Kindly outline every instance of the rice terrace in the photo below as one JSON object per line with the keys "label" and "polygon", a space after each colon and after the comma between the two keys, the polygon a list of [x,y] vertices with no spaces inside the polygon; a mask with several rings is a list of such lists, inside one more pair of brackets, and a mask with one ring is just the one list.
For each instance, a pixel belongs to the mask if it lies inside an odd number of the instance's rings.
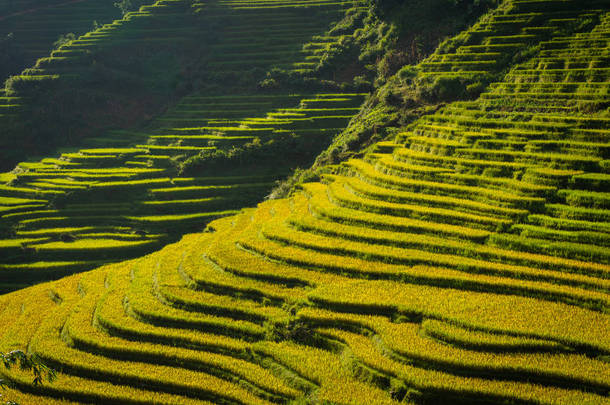
{"label": "rice terrace", "polygon": [[0,0],[0,241],[0,404],[292,404],[397,404],[610,405],[610,0]]}

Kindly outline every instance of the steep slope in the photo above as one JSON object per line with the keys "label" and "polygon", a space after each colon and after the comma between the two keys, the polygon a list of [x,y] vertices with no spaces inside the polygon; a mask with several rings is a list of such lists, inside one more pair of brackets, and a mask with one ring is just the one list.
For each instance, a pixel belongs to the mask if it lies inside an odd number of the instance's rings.
{"label": "steep slope", "polygon": [[[246,144],[255,146],[259,142],[298,135],[305,140],[297,147],[323,142],[339,131],[356,111],[363,97],[354,93],[310,96],[253,96],[187,97],[170,112],[156,120],[157,128],[151,134],[120,132],[94,141],[109,145],[64,154],[58,159],[45,159],[39,163],[18,165],[23,171],[11,175],[10,185],[1,185],[3,210],[1,220],[5,227],[15,231],[11,237],[3,240],[0,279],[4,290],[11,290],[28,283],[57,278],[75,271],[92,268],[105,262],[122,260],[147,253],[185,233],[201,230],[206,223],[219,216],[234,214],[235,210],[261,200],[270,190],[274,181],[288,174],[290,162],[274,156],[260,157],[264,164],[214,168],[200,172],[197,177],[179,175],[171,160],[194,154]],[[299,105],[297,108],[272,111],[262,118],[255,114],[277,105]],[[235,120],[236,116],[253,115],[250,119]]]}
{"label": "steep slope", "polygon": [[173,86],[179,75],[179,66],[188,62],[201,40],[202,30],[187,1],[160,1],[129,14],[67,43],[47,56],[39,58],[34,66],[8,79],[0,103],[0,125],[3,129],[0,143],[3,151],[0,166],[4,170],[9,170],[20,161],[52,151],[59,145],[76,146],[82,139],[102,133],[106,129],[128,127],[141,122],[150,114],[155,114],[174,91]]}
{"label": "steep slope", "polygon": [[[9,375],[32,402],[48,396],[82,402],[153,403],[250,403],[302,401],[325,403],[441,403],[610,404],[610,350],[608,222],[607,106],[609,9],[591,9],[586,12],[598,22],[594,29],[563,37],[553,35],[474,101],[452,103],[402,129],[394,141],[377,143],[375,151],[345,163],[321,182],[305,184],[288,199],[274,200],[211,223],[204,233],[190,235],[152,255],[15,292],[0,298],[2,333],[0,351],[26,347],[63,372],[57,382],[34,387],[25,373],[13,372]],[[562,11],[570,2],[548,1],[509,1],[508,12],[536,6],[539,13]]]}
{"label": "steep slope", "polygon": [[[46,57],[39,58],[34,66],[10,78],[0,101],[0,124],[3,130],[0,142],[4,152],[0,167],[6,171],[23,159],[47,154],[58,146],[68,145],[74,147],[91,136],[99,137],[109,128],[128,128],[141,125],[189,93],[201,92],[211,96],[256,91],[256,84],[270,67],[296,64],[303,58],[301,46],[315,35],[323,34],[333,20],[341,18],[345,10],[358,4],[353,2],[314,3],[298,2],[278,7],[256,2],[244,7],[239,3],[225,2],[196,3],[185,0],[163,0],[127,14],[121,19],[102,26],[65,44]],[[258,42],[250,41],[254,35]]]}
{"label": "steep slope", "polygon": [[75,0],[27,1],[5,0],[0,3],[0,40],[6,41],[1,49],[9,54],[0,59],[0,83],[12,75],[17,74],[26,67],[31,65],[39,58],[47,55],[56,41],[62,36],[69,34],[81,35],[91,30],[94,24],[103,24],[120,17],[121,11],[114,5],[115,1],[103,0]]}
{"label": "steep slope", "polygon": [[599,10],[607,6],[604,1],[586,0],[577,4],[570,1],[553,3],[532,1],[516,2],[503,2],[484,16],[470,28],[440,44],[434,53],[416,66],[408,65],[401,68],[396,75],[387,79],[368,100],[351,126],[334,140],[331,146],[319,155],[313,167],[294,176],[275,191],[273,195],[283,195],[290,186],[307,179],[317,178],[319,174],[327,171],[328,165],[337,164],[352,156],[358,156],[375,142],[396,133],[396,126],[409,124],[421,116],[434,113],[447,102],[459,100],[471,100],[478,97],[492,82],[502,80],[512,66],[526,61],[539,50],[542,43],[555,36],[568,36],[592,29],[599,21]]}
{"label": "steep slope", "polygon": [[[145,127],[134,130],[115,130],[85,141],[88,147],[36,162],[19,164],[16,170],[3,176],[0,188],[1,224],[5,236],[1,243],[0,291],[10,291],[38,281],[53,279],[105,263],[123,260],[150,252],[188,232],[199,231],[209,221],[261,200],[272,189],[273,182],[285,176],[295,164],[305,164],[345,127],[362,102],[364,94],[347,93],[317,94],[264,94],[248,91],[270,67],[296,63],[304,57],[301,44],[328,27],[330,17],[341,16],[347,3],[321,3],[299,2],[280,4],[219,2],[201,5],[204,21],[219,38],[211,49],[205,48],[203,83],[231,81],[214,97],[213,85],[206,85],[207,92],[193,92]],[[88,56],[74,52],[84,47],[116,51],[117,43],[125,42],[128,49],[141,41],[154,44],[165,31],[158,28],[136,28],[130,19],[124,19],[84,36],[56,51],[66,55],[39,60],[38,65],[26,78],[44,78],[55,76],[62,80],[71,75],[85,75],[79,61]],[[223,156],[236,150],[248,150],[237,162],[179,173],[180,162],[188,159],[209,161],[213,155]],[[140,9],[145,27],[176,12],[179,19],[184,5],[164,2]],[[194,28],[188,25],[173,34],[186,36]],[[296,150],[279,155],[274,151],[290,147]],[[256,37],[261,43],[251,43],[250,37]],[[139,16],[135,13],[130,13],[131,20]],[[243,53],[246,46],[252,53]],[[303,16],[305,4],[308,16]],[[289,23],[298,20],[298,26]]]}

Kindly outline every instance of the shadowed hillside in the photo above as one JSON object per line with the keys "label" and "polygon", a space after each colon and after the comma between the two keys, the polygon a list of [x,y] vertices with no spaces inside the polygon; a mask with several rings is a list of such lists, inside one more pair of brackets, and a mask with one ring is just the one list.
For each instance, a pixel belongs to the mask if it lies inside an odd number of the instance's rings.
{"label": "shadowed hillside", "polygon": [[[164,30],[148,27],[157,19],[176,25],[184,15],[191,17],[191,25],[174,32],[184,39],[166,39],[167,43],[184,43],[190,32],[214,31],[214,38],[205,37],[213,46],[203,48],[199,56],[202,66],[186,65],[197,72],[183,75],[199,77],[200,83],[191,83],[190,87],[201,87],[176,102],[162,114],[143,125],[129,130],[111,130],[84,140],[85,148],[75,148],[57,157],[19,164],[13,172],[4,174],[0,188],[3,232],[0,289],[7,291],[38,281],[58,278],[64,275],[151,252],[187,232],[200,231],[211,219],[234,213],[240,208],[254,204],[268,194],[276,180],[286,176],[296,164],[307,165],[356,114],[366,94],[351,92],[297,93],[279,89],[270,93],[256,92],[257,83],[272,66],[307,71],[305,63],[316,64],[301,44],[327,29],[333,17],[341,18],[347,3],[316,3],[304,8],[304,3],[277,4],[253,3],[245,7],[239,3],[221,2],[193,6],[195,13],[175,2],[154,4],[65,45],[51,57],[38,60],[37,67],[11,81],[39,80],[46,86],[55,79],[58,92],[73,82],[87,84],[88,92],[111,91],[86,78],[98,67],[90,64],[92,58],[105,53],[140,50],[144,59],[157,57],[146,53],[146,47],[157,43]],[[130,72],[141,63],[135,58],[132,64],[123,61],[123,71]],[[215,163],[204,168],[186,170],[186,166],[197,166],[201,160]],[[328,35],[326,42],[331,45],[337,38]],[[299,21],[297,33],[289,21]],[[248,41],[253,36],[259,39],[259,44]],[[145,72],[142,78],[149,80],[151,72]],[[36,106],[31,99],[25,104]]]}
{"label": "shadowed hillside", "polygon": [[2,0],[0,4],[0,50],[2,54],[0,58],[0,82],[4,82],[9,76],[17,74],[40,58],[48,54],[55,44],[63,38],[68,38],[72,35],[80,35],[93,29],[95,25],[109,22],[120,17],[121,12],[112,0],[47,0],[38,1],[18,0]]}

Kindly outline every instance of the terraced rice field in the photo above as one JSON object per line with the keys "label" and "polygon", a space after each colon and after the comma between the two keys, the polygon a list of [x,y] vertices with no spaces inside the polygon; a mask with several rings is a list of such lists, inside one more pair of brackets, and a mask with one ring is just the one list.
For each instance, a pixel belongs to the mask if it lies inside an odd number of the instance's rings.
{"label": "terraced rice field", "polygon": [[[213,96],[195,93],[185,97],[163,115],[155,119],[144,131],[110,131],[100,137],[85,140],[88,147],[67,152],[56,158],[46,158],[38,162],[22,163],[13,172],[4,174],[0,186],[0,225],[14,230],[10,238],[0,241],[0,291],[9,291],[37,281],[53,279],[105,263],[123,260],[150,252],[188,232],[199,231],[212,219],[236,213],[238,209],[261,200],[269,193],[275,181],[287,175],[289,169],[268,162],[257,170],[227,170],[191,177],[180,176],[172,162],[217,149],[228,150],[251,142],[264,142],[278,135],[289,133],[318,142],[340,132],[358,111],[365,94],[281,94],[277,95],[243,94]],[[264,41],[258,46],[249,42],[250,49],[259,50],[261,60],[239,51],[217,52],[213,68],[226,74],[242,75],[253,63],[261,68],[281,65],[286,58],[294,58],[294,52],[280,52],[272,43],[277,42],[300,53],[299,42],[328,26],[328,19],[319,19],[324,15],[338,15],[343,3],[312,5],[314,11],[310,19],[301,19],[299,35],[289,39],[285,34],[291,32],[285,18],[299,13],[300,3],[279,9],[260,3],[258,7],[243,8],[229,2],[209,5],[208,18],[216,20],[256,21],[251,25],[226,26],[224,39],[216,45],[226,50],[241,46],[253,35]],[[70,53],[88,41],[98,47],[110,46],[125,24],[131,46],[135,42],[131,20],[140,14],[131,12],[127,17],[67,45],[57,52]],[[63,69],[57,70],[54,55],[40,74],[62,77],[79,71],[78,56],[68,56]],[[141,8],[142,20],[150,25],[152,20],[167,16],[170,11],[161,11],[167,4],[157,2],[154,6]],[[146,41],[155,41],[155,37],[146,36]],[[173,2],[171,11],[181,2]],[[253,12],[258,18],[250,20]]]}
{"label": "terraced rice field", "polygon": [[[606,1],[586,0],[577,3],[572,1],[553,1],[519,0],[500,3],[496,10],[485,16],[470,29],[442,43],[434,54],[419,65],[420,78],[432,82],[440,80],[465,83],[468,85],[463,93],[470,95],[475,94],[490,83],[501,80],[508,66],[525,61],[540,43],[561,35],[569,35],[573,32],[592,28],[597,20],[600,9],[607,7]],[[464,94],[440,94],[441,97],[463,97]]]}
{"label": "terraced rice field", "polygon": [[[205,56],[205,62],[190,68],[202,70],[203,80],[209,83],[222,82],[253,87],[273,67],[288,68],[296,64],[307,64],[308,53],[302,46],[326,32],[332,22],[341,19],[346,10],[358,6],[359,1],[317,2],[308,1],[279,4],[260,2],[249,2],[246,7],[240,2],[216,1],[201,3],[184,0],[159,0],[110,23],[102,25],[53,51],[47,56],[40,50],[44,47],[40,45],[31,52],[38,58],[33,66],[12,77],[13,87],[23,90],[7,93],[0,91],[0,125],[4,128],[18,126],[21,122],[31,120],[37,101],[29,98],[28,89],[40,88],[53,90],[58,84],[66,86],[99,84],[105,80],[106,75],[133,75],[132,57],[144,57],[153,50],[201,47],[198,52]],[[10,161],[12,157],[8,152],[25,148],[36,151],[41,140],[26,130],[25,141],[19,137],[3,137],[0,146],[5,150]],[[159,80],[166,73],[164,67],[158,71],[142,75],[143,85],[150,89],[172,85]],[[63,5],[71,13],[80,14],[78,7],[92,7],[91,0]],[[24,30],[29,26],[24,15],[16,15],[14,24]],[[219,88],[208,95],[234,94],[234,89]],[[59,137],[73,143],[76,139],[69,134]],[[31,33],[34,42],[43,33]],[[105,4],[118,11],[111,0]],[[61,24],[48,20],[67,29],[71,24]],[[46,9],[41,11],[41,18],[50,12]],[[95,64],[102,60],[102,68]],[[297,107],[298,103],[284,106]]]}
{"label": "terraced rice field", "polygon": [[[111,14],[119,12],[112,1],[102,1],[85,0],[81,2],[60,3],[52,10],[58,13],[57,19],[52,21],[46,16],[53,13],[45,7],[38,13],[19,14],[6,19],[14,22],[6,26],[13,26],[16,35],[26,36],[32,42],[28,57],[34,61],[34,65],[11,77],[18,87],[25,89],[20,92],[11,91],[7,93],[3,88],[0,92],[0,127],[9,128],[32,119],[32,111],[36,111],[38,100],[32,100],[27,90],[34,88],[44,88],[51,89],[60,82],[73,83],[77,78],[87,77],[94,81],[100,75],[95,66],[96,57],[101,60],[114,58],[113,66],[119,63],[114,55],[137,54],[143,46],[153,44],[157,48],[170,44],[174,47],[180,47],[197,35],[199,31],[195,23],[196,19],[189,3],[182,0],[160,0],[137,11],[129,13],[120,19],[104,24],[93,30],[92,24],[95,18],[93,13],[84,27],[80,11],[83,7],[85,14],[88,7],[103,6],[111,9]],[[44,42],[51,34],[36,31],[26,33],[30,19],[43,18],[49,23],[49,29],[62,30],[71,27],[71,20],[65,23],[64,18],[77,18],[72,22],[81,24],[81,28],[72,30],[78,34],[86,33],[50,52],[50,45],[58,39],[54,35],[49,45]],[[3,137],[0,143],[0,147],[5,150],[8,161],[15,161],[10,152],[25,147],[36,151],[36,143],[44,143],[44,140],[38,139],[28,132],[24,134],[29,141],[25,143],[17,137]],[[27,44],[22,44],[20,49],[26,50],[30,49]],[[98,18],[97,23],[102,24],[106,19]],[[168,37],[167,32],[172,31],[172,36]],[[68,16],[61,13],[64,9]],[[166,30],[158,29],[162,25]],[[6,163],[2,163],[2,167],[6,167]]]}
{"label": "terraced rice field", "polygon": [[[81,35],[93,29],[94,23],[104,24],[120,17],[120,10],[115,6],[113,1],[103,0],[87,0],[67,1],[63,0],[41,1],[27,1],[3,0],[0,4],[0,38],[12,33],[16,45],[24,57],[24,68],[33,64],[39,58],[48,55],[52,48],[53,43],[61,36],[70,33]],[[3,82],[5,77],[0,78]]]}
{"label": "terraced rice field", "polygon": [[184,0],[158,0],[153,5],[144,6],[138,11],[129,13],[124,17],[85,34],[53,51],[49,57],[39,59],[33,69],[29,69],[23,74],[25,80],[46,80],[80,74],[84,63],[97,53],[110,48],[143,44],[175,43],[211,28],[216,39],[206,51],[210,53],[210,60],[207,64],[208,69],[217,74],[232,75],[236,77],[257,68],[283,67],[292,66],[296,59],[308,57],[308,52],[302,49],[302,45],[327,30],[330,23],[341,17],[344,11],[358,3],[353,1],[319,2],[306,1],[277,4],[260,1],[245,3],[221,0],[203,3],[191,2]]}
{"label": "terraced rice field", "polygon": [[[267,139],[287,130],[307,137],[324,136],[339,132],[357,110],[363,96],[358,94],[328,95],[187,97],[171,111],[158,119],[153,134],[132,133],[120,131],[103,138],[88,140],[94,144],[111,144],[116,146],[91,148],[63,154],[57,159],[44,159],[37,163],[21,163],[16,173],[8,174],[9,183],[0,186],[1,219],[4,224],[17,230],[13,238],[3,240],[0,278],[3,289],[13,289],[29,282],[56,278],[76,271],[94,267],[104,262],[122,260],[152,251],[183,233],[201,230],[211,219],[234,213],[243,206],[262,199],[271,189],[275,181],[287,174],[276,167],[264,166],[258,172],[239,170],[227,171],[222,175],[188,177],[178,176],[170,161],[177,156],[192,155],[219,147],[228,148],[258,139]],[[273,105],[292,105],[300,107],[272,109]],[[255,116],[266,108],[272,111],[261,117]],[[236,119],[250,115],[250,119]]]}
{"label": "terraced rice field", "polygon": [[[520,13],[576,13],[575,19],[593,18],[594,26],[565,36],[541,39],[530,56],[507,71],[484,71],[498,78],[477,100],[453,102],[401,129],[395,139],[378,143],[374,151],[346,162],[319,182],[305,184],[289,198],[269,201],[209,223],[205,232],[192,234],[154,254],[0,296],[0,353],[25,347],[62,373],[56,382],[33,386],[29,374],[14,370],[6,374],[17,386],[16,397],[31,402],[62,400],[78,403],[180,404],[193,403],[277,403],[386,404],[488,403],[541,404],[610,404],[610,219],[608,90],[610,75],[607,67],[610,13],[597,2],[584,12],[577,1],[514,1],[502,5],[495,17],[519,20]],[[146,135],[162,148],[177,138],[179,119],[188,102],[160,119],[172,125],[155,135]],[[329,101],[318,95],[301,102],[301,109],[277,112],[318,117],[306,107]],[[125,162],[136,162],[144,143],[123,151]],[[209,138],[187,138],[191,148],[203,147]],[[113,155],[114,151],[99,149],[100,153],[81,151],[80,157]],[[35,198],[21,202],[14,194],[13,206],[43,204]],[[27,234],[34,246],[41,235]],[[214,122],[205,121],[202,137]],[[238,103],[249,109],[247,96]],[[263,119],[278,123],[276,114]],[[331,96],[348,100],[356,95]]]}

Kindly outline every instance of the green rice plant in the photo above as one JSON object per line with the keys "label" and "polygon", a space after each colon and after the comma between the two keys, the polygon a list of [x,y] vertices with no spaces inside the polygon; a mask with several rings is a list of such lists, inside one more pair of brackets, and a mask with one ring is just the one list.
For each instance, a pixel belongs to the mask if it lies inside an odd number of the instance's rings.
{"label": "green rice plant", "polygon": [[105,192],[108,190],[127,190],[131,191],[139,189],[144,189],[163,186],[172,186],[172,179],[161,177],[162,178],[120,181],[108,181],[92,184],[91,187],[92,192]]}
{"label": "green rice plant", "polygon": [[16,175],[13,173],[9,173],[0,173],[0,183],[6,184],[12,182],[15,178],[16,180]]}
{"label": "green rice plant", "polygon": [[41,281],[52,280],[71,275],[75,273],[92,269],[100,266],[108,261],[75,261],[71,262],[57,261],[35,261],[33,262],[10,264],[4,264],[0,265],[0,276],[5,284],[7,292],[17,290]]}
{"label": "green rice plant", "polygon": [[483,352],[516,352],[521,353],[534,352],[538,353],[547,352],[554,353],[558,352],[569,351],[568,348],[556,342],[545,340],[524,338],[506,335],[494,334],[470,330],[443,322],[436,320],[428,319],[423,322],[421,326],[426,336],[451,344],[460,348],[473,350]]}
{"label": "green rice plant", "polygon": [[569,230],[565,231],[541,226],[529,225],[513,225],[512,228],[520,232],[521,236],[529,238],[534,238],[570,242],[584,244],[589,244],[610,247],[610,237],[607,233],[587,231],[571,231]]}
{"label": "green rice plant", "polygon": [[137,155],[146,152],[146,148],[97,148],[95,149],[80,149],[79,153],[87,155]]}
{"label": "green rice plant", "polygon": [[149,189],[149,191],[155,198],[166,199],[203,197],[222,195],[227,193],[237,193],[241,195],[253,192],[259,189],[270,189],[272,184],[273,183],[259,183],[254,182],[250,183],[238,184],[206,185],[175,187],[159,188]]}
{"label": "green rice plant", "polygon": [[236,214],[238,210],[228,210],[226,211],[204,212],[203,213],[185,214],[155,215],[127,216],[125,218],[131,222],[145,224],[154,228],[165,228],[173,226],[183,226],[188,229],[193,229],[193,226],[201,227],[205,224],[217,218]]}
{"label": "green rice plant", "polygon": [[491,232],[483,230],[454,225],[433,223],[427,221],[372,213],[338,206],[330,201],[327,194],[327,186],[319,183],[308,183],[303,185],[303,189],[309,197],[310,205],[311,210],[318,216],[342,223],[361,225],[376,229],[385,229],[397,231],[414,232],[429,234],[438,234],[449,237],[478,241],[484,240]]}
{"label": "green rice plant", "polygon": [[494,229],[499,226],[505,226],[511,223],[511,221],[482,215],[470,214],[443,208],[425,207],[417,205],[392,203],[381,200],[374,200],[359,196],[353,193],[339,182],[332,182],[329,186],[329,198],[338,205],[359,210],[373,212],[388,215],[403,217],[409,217],[434,222],[453,224],[455,225],[466,223],[469,227],[489,230]]}
{"label": "green rice plant", "polygon": [[446,182],[463,185],[475,185],[484,186],[498,190],[509,190],[521,195],[542,198],[547,198],[554,194],[555,188],[549,186],[529,183],[522,179],[522,181],[514,179],[491,177],[480,175],[475,175],[455,173],[441,173],[440,176]]}
{"label": "green rice plant", "polygon": [[154,153],[166,153],[173,154],[181,152],[190,153],[198,153],[202,151],[209,150],[214,150],[214,147],[207,147],[185,146],[172,146],[150,145],[138,145],[141,147],[146,147],[150,151]]}
{"label": "green rice plant", "polygon": [[27,185],[31,187],[35,187],[39,189],[46,189],[63,191],[68,192],[76,190],[86,190],[87,186],[83,185],[79,185],[73,184],[72,185],[66,184],[60,184],[53,182],[35,181],[33,182],[28,182]]}
{"label": "green rice plant", "polygon": [[42,260],[60,260],[64,259],[79,260],[95,260],[112,259],[124,257],[133,257],[152,250],[154,248],[159,246],[159,241],[154,239],[132,241],[128,240],[93,238],[81,238],[71,242],[55,242],[41,243],[36,245],[36,256]]}
{"label": "green rice plant", "polygon": [[384,154],[372,154],[367,156],[371,161],[371,163],[376,163],[376,169],[380,171],[400,176],[414,178],[421,178],[429,180],[435,176],[444,173],[450,173],[450,169],[410,163],[406,163],[394,160],[391,156]]}
{"label": "green rice plant", "polygon": [[19,247],[23,245],[25,246],[42,242],[43,242],[49,239],[44,237],[40,238],[28,238],[16,239],[2,240],[1,245],[2,249],[10,250],[15,247]]}
{"label": "green rice plant", "polygon": [[554,216],[561,218],[577,220],[581,220],[595,222],[601,222],[605,223],[610,222],[610,210],[606,209],[600,209],[576,207],[559,204],[547,204],[546,207],[549,213]]}
{"label": "green rice plant", "polygon": [[[352,312],[368,314],[381,314],[408,319],[419,319],[423,318],[442,319],[469,329],[492,333],[505,334],[554,341],[576,349],[581,352],[606,353],[609,348],[607,334],[608,323],[605,314],[572,306],[567,304],[536,300],[532,298],[470,291],[462,291],[425,286],[417,286],[390,281],[354,280],[332,285],[319,286],[308,298],[320,307],[340,312]],[[394,334],[396,345],[405,340]],[[503,311],[493,310],[499,304]],[[394,327],[388,327],[388,333],[395,333],[390,331]],[[594,364],[596,360],[592,360],[587,366]]]}
{"label": "green rice plant", "polygon": [[452,209],[457,211],[495,217],[517,219],[528,214],[528,211],[524,210],[501,207],[469,200],[465,198],[457,198],[398,191],[372,185],[357,178],[351,178],[331,177],[334,181],[345,184],[358,195],[385,201],[399,203],[415,203],[431,207],[440,207]]}
{"label": "green rice plant", "polygon": [[64,194],[63,192],[54,190],[40,190],[35,188],[19,187],[15,187],[3,185],[0,185],[0,196],[21,198],[36,199],[42,199],[56,197]]}
{"label": "green rice plant", "polygon": [[370,183],[381,186],[385,186],[389,188],[416,192],[425,190],[426,193],[449,196],[456,196],[467,195],[474,200],[483,202],[492,201],[496,201],[502,206],[506,206],[514,208],[525,208],[536,207],[543,203],[545,199],[526,197],[509,193],[505,191],[492,190],[482,187],[470,187],[451,184],[447,184],[442,182],[423,181],[411,179],[400,178],[396,176],[385,175],[374,170],[374,167],[362,161],[356,160],[350,160],[344,164],[355,172],[360,177],[364,180]]}
{"label": "green rice plant", "polygon": [[465,148],[458,151],[456,155],[476,159],[481,159],[486,158],[491,160],[510,161],[514,161],[518,163],[539,164],[539,162],[544,162],[550,164],[556,168],[591,171],[596,169],[601,159],[594,157],[564,154],[540,153],[533,153],[513,151],[498,151],[486,149],[479,149],[473,148],[467,149]]}
{"label": "green rice plant", "polygon": [[610,209],[610,193],[596,192],[591,192],[576,190],[559,190],[558,196],[565,198],[567,204],[573,206],[600,209]]}
{"label": "green rice plant", "polygon": [[229,318],[225,314],[219,315],[211,315],[204,313],[178,309],[162,305],[159,301],[151,292],[152,275],[149,268],[141,268],[134,272],[134,277],[139,281],[131,285],[130,291],[127,295],[128,309],[138,319],[157,325],[188,329],[194,328],[216,334],[227,335],[247,340],[256,340],[262,338],[264,334],[262,326],[250,321]]}
{"label": "green rice plant", "polygon": [[610,233],[610,223],[606,222],[597,222],[560,218],[544,215],[531,215],[527,218],[529,222],[535,224],[547,227],[551,229],[555,229],[571,231],[593,231],[597,232]]}
{"label": "green rice plant", "polygon": [[436,236],[427,236],[419,233],[396,232],[385,230],[378,230],[367,227],[335,222],[331,219],[319,218],[306,212],[311,201],[297,195],[292,198],[294,206],[300,208],[298,216],[293,214],[286,219],[287,223],[299,230],[340,238],[374,244],[378,244],[402,247],[411,247],[433,252],[458,254],[467,257],[479,258],[485,260],[516,264],[539,268],[552,269],[589,275],[597,275],[603,278],[608,275],[606,266],[587,262],[582,262],[541,255],[529,254],[523,251],[497,249],[491,246],[478,244],[462,240],[452,240]]}
{"label": "green rice plant", "polygon": [[204,207],[212,207],[220,204],[226,207],[227,198],[218,196],[216,197],[177,200],[150,200],[141,202],[141,204],[144,208],[148,208],[157,211],[165,211],[182,213],[200,209]]}
{"label": "green rice plant", "polygon": [[568,186],[573,176],[582,173],[582,171],[565,170],[546,168],[528,168],[523,177],[523,181],[525,181],[538,184],[564,188]]}
{"label": "green rice plant", "polygon": [[585,261],[610,264],[610,255],[607,248],[593,245],[582,244],[563,241],[557,241],[557,242],[541,239],[515,235],[501,234],[495,234],[490,237],[489,242],[493,245],[515,250],[526,251],[568,258],[573,258]]}
{"label": "green rice plant", "polygon": [[2,216],[19,213],[35,211],[39,211],[46,207],[46,204],[25,204],[27,205],[4,206],[0,206],[0,215]]}
{"label": "green rice plant", "polygon": [[595,191],[607,190],[610,186],[610,174],[602,173],[586,173],[584,174],[577,175],[573,177],[573,180],[576,188],[582,188]]}
{"label": "green rice plant", "polygon": [[108,224],[108,216],[85,216],[79,217],[57,216],[44,216],[39,218],[20,220],[19,224],[20,229],[27,230],[38,230],[46,228],[51,228],[76,227],[87,226],[93,224]]}
{"label": "green rice plant", "polygon": [[[554,282],[559,284],[578,285],[594,290],[603,281],[585,276],[572,275],[568,276],[558,272],[543,271],[522,266],[509,265],[469,259],[464,257],[427,252],[413,249],[405,249],[359,242],[355,242],[311,234],[289,228],[282,224],[272,221],[262,227],[262,235],[269,239],[311,252],[307,254],[303,252],[299,255],[289,259],[290,248],[273,250],[269,246],[265,246],[265,254],[287,261],[293,261],[302,265],[313,265],[325,269],[340,268],[337,257],[333,263],[333,256],[346,256],[361,259],[365,261],[386,263],[400,265],[419,265],[448,268],[469,272],[515,278]],[[314,252],[325,253],[318,256]],[[252,247],[254,242],[248,242]]]}
{"label": "green rice plant", "polygon": [[400,362],[385,355],[384,351],[375,345],[375,341],[368,337],[343,330],[335,329],[320,329],[321,333],[343,342],[349,349],[352,354],[351,363],[352,367],[368,375],[374,376],[382,384],[396,387],[399,394],[405,396],[404,400],[425,398],[432,401],[448,402],[468,400],[476,401],[487,400],[491,402],[498,401],[526,401],[530,400],[542,403],[562,403],[566,404],[589,401],[595,403],[600,397],[593,394],[586,394],[580,391],[560,389],[512,381],[503,381],[467,376],[461,376],[425,367],[418,367],[406,362]]}
{"label": "green rice plant", "polygon": [[[536,295],[541,298],[576,303],[589,307],[589,303],[598,302],[592,306],[603,309],[606,305],[603,293],[585,292],[581,290],[568,288],[560,291],[548,284],[536,286],[523,280],[499,279],[491,275],[480,274],[476,271],[470,274],[465,274],[465,265],[460,266],[455,270],[444,267],[430,267],[423,265],[408,267],[375,261],[375,257],[369,258],[359,258],[367,252],[358,252],[349,256],[340,256],[323,252],[329,248],[318,248],[319,252],[257,240],[258,229],[253,227],[251,237],[244,233],[239,240],[240,245],[266,257],[299,267],[299,271],[293,273],[296,280],[317,279],[321,276],[304,272],[308,267],[321,271],[347,275],[351,277],[400,280],[410,283],[449,286],[480,291],[497,291],[502,290],[516,294]],[[286,269],[276,266],[279,275],[286,273]],[[348,245],[335,239],[333,245]],[[228,254],[241,254],[233,248]],[[462,257],[461,262],[467,263],[468,259]],[[421,255],[425,252],[409,251]],[[256,266],[260,268],[264,264],[260,263]],[[441,256],[437,254],[428,257]],[[376,254],[382,251],[377,249]]]}
{"label": "green rice plant", "polygon": [[363,402],[379,404],[391,404],[395,403],[386,392],[363,382],[354,377],[343,365],[340,356],[318,348],[287,342],[276,343],[272,342],[254,345],[255,353],[262,356],[269,357],[305,378],[317,387],[315,394],[320,400],[336,403],[354,403]]}

